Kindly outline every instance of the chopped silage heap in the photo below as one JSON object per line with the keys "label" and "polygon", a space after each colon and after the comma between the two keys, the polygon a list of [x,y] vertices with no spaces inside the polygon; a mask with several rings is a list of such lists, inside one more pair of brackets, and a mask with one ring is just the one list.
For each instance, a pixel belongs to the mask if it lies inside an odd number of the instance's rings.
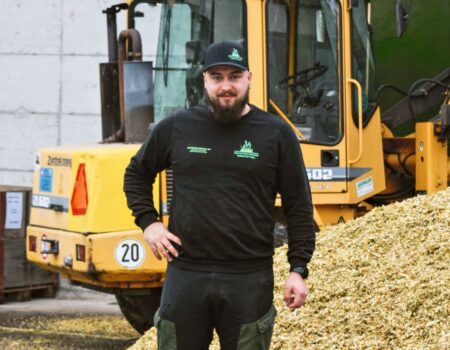
{"label": "chopped silage heap", "polygon": [[[318,234],[316,252],[310,265],[309,294],[306,306],[292,312],[283,305],[284,284],[288,271],[286,260],[286,247],[278,248],[275,255],[275,301],[278,311],[271,350],[324,349],[450,349],[450,273],[449,269],[450,255],[450,189],[428,196],[420,196],[397,203],[375,209],[363,217],[344,224],[333,226]],[[151,329],[129,350],[156,349],[155,331]],[[210,349],[219,349],[216,338]]]}

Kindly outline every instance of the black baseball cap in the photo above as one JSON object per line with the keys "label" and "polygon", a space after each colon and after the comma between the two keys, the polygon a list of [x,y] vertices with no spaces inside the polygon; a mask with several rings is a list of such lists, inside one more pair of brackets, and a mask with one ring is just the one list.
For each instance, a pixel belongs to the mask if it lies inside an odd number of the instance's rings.
{"label": "black baseball cap", "polygon": [[223,41],[219,42],[213,43],[206,49],[205,57],[205,61],[203,69],[203,73],[207,70],[212,67],[221,65],[232,66],[238,68],[242,70],[249,70],[248,65],[247,56],[243,46],[240,41]]}

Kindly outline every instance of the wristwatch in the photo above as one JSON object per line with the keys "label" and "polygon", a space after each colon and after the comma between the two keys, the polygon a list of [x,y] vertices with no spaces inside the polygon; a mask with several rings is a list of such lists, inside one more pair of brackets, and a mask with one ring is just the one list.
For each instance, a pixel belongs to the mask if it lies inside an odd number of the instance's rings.
{"label": "wristwatch", "polygon": [[309,275],[309,271],[307,267],[295,267],[291,269],[290,272],[295,272],[299,274],[303,279],[307,279],[308,275]]}

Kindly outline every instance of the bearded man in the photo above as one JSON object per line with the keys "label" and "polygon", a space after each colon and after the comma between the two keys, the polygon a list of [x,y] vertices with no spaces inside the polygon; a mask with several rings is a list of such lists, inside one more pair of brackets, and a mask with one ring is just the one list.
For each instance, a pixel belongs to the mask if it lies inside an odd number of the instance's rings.
{"label": "bearded man", "polygon": [[[158,259],[165,258],[168,264],[160,307],[155,316],[159,349],[199,350],[208,349],[215,329],[220,339],[221,349],[269,349],[276,313],[273,303],[274,204],[277,192],[281,194],[283,209],[286,216],[289,242],[288,259],[292,270],[287,278],[284,299],[288,308],[297,308],[304,304],[307,295],[306,278],[308,273],[307,266],[314,252],[315,238],[310,190],[298,141],[293,131],[281,119],[247,103],[252,79],[244,49],[240,42],[224,41],[211,44],[206,51],[203,71],[205,94],[208,106],[179,111],[159,122],[131,161],[126,171],[124,188],[129,206],[152,252]],[[159,221],[153,202],[151,187],[158,173],[170,167],[173,171],[174,187],[168,228]]]}

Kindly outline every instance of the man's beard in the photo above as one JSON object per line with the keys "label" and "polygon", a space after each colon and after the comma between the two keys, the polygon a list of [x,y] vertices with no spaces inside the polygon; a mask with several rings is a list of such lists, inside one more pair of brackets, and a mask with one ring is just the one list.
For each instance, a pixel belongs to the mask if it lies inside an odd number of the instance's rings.
{"label": "man's beard", "polygon": [[224,92],[217,97],[211,97],[205,89],[204,93],[207,103],[211,106],[212,110],[212,114],[215,120],[220,123],[225,124],[232,124],[236,123],[240,120],[242,112],[247,104],[249,99],[249,90],[248,88],[245,94],[242,98],[236,100],[232,105],[224,106],[219,103],[219,99],[221,95],[228,94]]}

